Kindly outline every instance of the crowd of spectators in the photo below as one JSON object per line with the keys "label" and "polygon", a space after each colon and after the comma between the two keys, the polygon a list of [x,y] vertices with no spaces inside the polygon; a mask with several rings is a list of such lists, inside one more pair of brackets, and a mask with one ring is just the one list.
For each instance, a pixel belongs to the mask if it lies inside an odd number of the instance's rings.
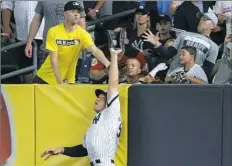
{"label": "crowd of spectators", "polygon": [[[180,84],[232,84],[232,2],[228,1],[191,1],[76,1],[84,10],[80,12],[80,20],[77,24],[84,29],[88,29],[86,23],[99,18],[112,15],[132,9],[136,9],[134,13],[128,16],[123,17],[96,24],[94,32],[91,35],[95,43],[109,60],[109,55],[107,30],[113,30],[116,34],[126,29],[125,46],[125,50],[119,57],[120,83],[137,84],[161,84],[165,83]],[[39,70],[50,53],[46,48],[46,42],[49,29],[64,22],[64,5],[68,0],[58,0],[56,1],[1,1],[1,10],[2,16],[1,21],[1,46],[3,46],[22,41],[26,41],[26,45],[5,53],[2,56],[2,64],[16,63],[19,69],[32,64],[32,41],[36,41],[38,48],[37,54]],[[108,77],[107,75],[108,61],[102,58],[98,59],[93,50],[83,49],[77,57],[76,78],[75,82],[81,82],[78,76],[83,75],[82,68],[87,66],[87,73],[88,81],[84,83],[101,84],[107,83]],[[24,73],[22,83],[30,83],[33,79],[31,73]],[[8,72],[10,71],[3,68],[2,71]],[[67,73],[69,68],[71,64],[67,65]],[[42,78],[43,83],[48,83]],[[72,81],[64,83],[75,83]],[[94,53],[90,56],[86,56],[92,53]]]}

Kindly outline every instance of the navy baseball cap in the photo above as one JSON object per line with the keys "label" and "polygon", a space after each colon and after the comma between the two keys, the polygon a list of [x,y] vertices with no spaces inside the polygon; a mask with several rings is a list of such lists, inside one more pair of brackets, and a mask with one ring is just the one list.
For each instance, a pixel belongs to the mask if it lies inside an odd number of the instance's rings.
{"label": "navy baseball cap", "polygon": [[77,10],[81,12],[84,10],[81,6],[77,1],[70,1],[66,3],[64,7],[64,11],[73,10]]}
{"label": "navy baseball cap", "polygon": [[97,97],[102,94],[106,97],[107,97],[107,92],[104,91],[100,89],[96,89],[95,92],[95,93]]}
{"label": "navy baseball cap", "polygon": [[172,22],[172,21],[168,15],[159,15],[157,21],[159,23],[162,21],[168,22]]}
{"label": "navy baseball cap", "polygon": [[142,13],[143,15],[148,14],[149,15],[150,14],[150,10],[146,7],[142,6],[140,6],[135,10],[135,14],[138,13]]}

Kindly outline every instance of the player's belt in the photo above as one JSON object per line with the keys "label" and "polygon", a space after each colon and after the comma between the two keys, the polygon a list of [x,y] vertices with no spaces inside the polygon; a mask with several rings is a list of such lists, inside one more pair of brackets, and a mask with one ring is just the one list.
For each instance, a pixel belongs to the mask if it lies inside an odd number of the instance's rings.
{"label": "player's belt", "polygon": [[[100,164],[101,162],[101,160],[99,159],[97,159],[89,164],[92,166],[94,166],[94,164]],[[111,160],[111,163],[114,163],[114,160]]]}

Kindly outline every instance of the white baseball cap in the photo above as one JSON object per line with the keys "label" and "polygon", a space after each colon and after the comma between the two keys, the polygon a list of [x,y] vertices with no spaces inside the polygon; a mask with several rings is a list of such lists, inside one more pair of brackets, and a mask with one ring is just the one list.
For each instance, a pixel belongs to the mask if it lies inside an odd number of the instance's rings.
{"label": "white baseball cap", "polygon": [[199,19],[203,16],[207,18],[208,19],[210,19],[216,26],[218,23],[218,19],[216,15],[211,8],[209,8],[207,13],[200,13],[202,12],[197,13],[197,16]]}

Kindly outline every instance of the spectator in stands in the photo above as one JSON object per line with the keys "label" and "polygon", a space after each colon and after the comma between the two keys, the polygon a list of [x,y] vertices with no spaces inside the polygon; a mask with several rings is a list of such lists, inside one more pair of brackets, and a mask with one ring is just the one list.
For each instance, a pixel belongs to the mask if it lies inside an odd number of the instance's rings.
{"label": "spectator in stands", "polygon": [[[37,3],[37,1],[3,1],[1,5],[1,8],[3,11],[2,15],[3,19],[3,33],[9,34],[9,37],[11,37],[11,33],[10,20],[12,16],[12,11],[14,14],[14,19],[15,17],[17,35],[16,38],[19,41],[26,41],[29,33],[30,24],[34,16],[34,10]],[[38,42],[36,43],[40,45],[42,39],[42,35],[44,26],[44,22],[43,21],[39,30],[38,29],[38,33],[35,37],[35,38]]]}
{"label": "spectator in stands", "polygon": [[218,21],[217,17],[216,16],[211,9],[209,12],[204,14],[201,18],[201,20],[198,26],[198,32],[200,33],[185,32],[181,33],[177,38],[172,46],[167,49],[164,49],[164,48],[159,41],[159,36],[155,35],[150,32],[143,36],[145,41],[147,41],[151,42],[154,46],[154,48],[162,58],[168,59],[173,58],[169,69],[168,74],[172,73],[176,68],[181,66],[179,57],[181,50],[182,46],[189,46],[197,48],[196,64],[201,65],[208,77],[210,77],[213,68],[218,55],[218,47],[209,37],[212,30],[217,25]]}
{"label": "spectator in stands", "polygon": [[190,1],[186,1],[181,4],[177,9],[175,13],[174,20],[174,27],[180,29],[192,32],[197,32],[197,28],[199,21],[197,17],[197,13],[200,12],[204,13],[208,11],[208,8],[213,6],[215,4],[211,1],[199,1],[194,0]]}
{"label": "spectator in stands", "polygon": [[158,73],[161,72],[165,71],[166,74],[166,71],[164,70],[168,69],[168,67],[165,63],[161,63],[159,64],[144,77],[141,77],[140,80],[141,82],[148,83],[153,83],[155,84],[160,83],[164,83],[164,82],[166,75],[164,77],[162,76],[158,76]]}
{"label": "spectator in stands", "polygon": [[[152,55],[151,58],[149,66],[149,73],[146,77],[142,78],[140,80],[148,83],[155,82],[164,82],[166,75],[171,63],[172,59],[166,60],[164,59],[154,50]],[[171,20],[169,16],[165,15],[162,15],[158,17],[157,28],[159,37],[159,41],[166,49],[170,47],[174,42],[176,38],[176,36],[175,32],[171,31]]]}
{"label": "spectator in stands", "polygon": [[[100,0],[102,1],[84,1],[84,4],[87,15],[86,20],[87,18],[87,21],[93,20],[97,18],[107,17],[108,16],[112,15],[112,1],[104,1]],[[94,36],[95,42],[95,44],[99,46],[105,44],[107,41],[107,35],[105,35],[106,30],[111,29],[111,30],[115,28],[114,25],[115,20],[110,20],[102,22],[93,25],[94,29],[92,36]]]}
{"label": "spectator in stands", "polygon": [[123,12],[128,10],[137,8],[139,4],[137,1],[113,1],[113,14],[115,14]]}
{"label": "spectator in stands", "polygon": [[[152,32],[156,32],[156,30],[155,28],[151,29],[150,27],[150,15],[149,17],[150,12],[148,8],[141,6],[140,7],[136,9],[135,14],[136,29],[128,28],[127,31],[127,35],[128,43],[126,49],[125,54],[130,57],[135,57],[133,56],[137,55],[138,51],[142,51],[142,52],[144,56],[148,56],[152,54],[151,53],[152,45],[148,42],[143,42],[143,38],[141,36],[150,28]],[[136,51],[136,55],[135,53]],[[117,32],[117,29],[116,30]]]}
{"label": "spectator in stands", "polygon": [[169,11],[170,6],[172,3],[172,1],[164,1],[161,0],[157,1],[158,16],[159,15],[168,15],[171,19],[172,15]]}
{"label": "spectator in stands", "polygon": [[222,56],[222,58],[219,65],[219,68],[213,80],[213,84],[225,84],[229,83],[232,84],[232,37],[226,37],[225,40],[225,47],[224,52]]}
{"label": "spectator in stands", "polygon": [[[139,4],[139,6],[142,6],[148,9],[149,10],[150,22],[150,26],[151,28],[155,28],[156,27],[157,19],[157,18],[159,14],[157,1],[141,1]],[[162,8],[160,5],[160,9]],[[160,3],[162,3],[161,0]],[[161,10],[160,11],[161,13]]]}
{"label": "spectator in stands", "polygon": [[[108,74],[105,70],[105,67],[97,58],[93,57],[91,61],[91,65],[89,73],[90,81],[91,84],[106,84],[108,79]],[[124,77],[123,68],[126,65],[121,62],[121,61],[124,54],[123,52],[119,54],[118,59],[119,76],[120,78],[122,74]],[[105,46],[101,48],[101,49],[108,59],[109,61],[110,59],[110,54],[109,50],[108,45]]]}
{"label": "spectator in stands", "polygon": [[222,24],[226,22],[226,33],[227,37],[230,37],[232,34],[232,2],[230,1],[217,1],[215,5],[215,8],[214,8],[219,20],[220,21],[218,22]]}
{"label": "spectator in stands", "polygon": [[[29,33],[29,30],[31,22],[34,16],[34,10],[36,6],[37,2],[38,1],[3,1],[1,5],[1,7],[3,11],[3,22],[4,26],[3,31],[9,38],[12,38],[12,34],[10,22],[12,15],[14,15],[16,26],[16,40],[17,42],[22,41],[26,41]],[[27,67],[32,65],[32,59],[29,59],[25,57],[24,51],[24,47],[19,47],[15,48],[15,55],[20,56],[19,60],[19,64],[20,68]],[[40,47],[42,43],[43,35],[44,21],[43,21],[39,30],[38,31],[37,35],[35,36],[35,40],[38,47]],[[32,77],[32,75],[28,74],[25,77],[25,82],[31,81]],[[11,58],[15,58],[14,55],[10,54]],[[40,55],[39,52],[39,48],[37,54],[38,55]],[[38,57],[38,62],[40,61],[39,56]]]}
{"label": "spectator in stands", "polygon": [[[95,58],[93,58],[92,61],[89,74],[90,78],[90,83],[94,84],[98,84],[107,83],[108,76],[104,69],[105,69],[104,65],[98,60]],[[125,82],[126,65],[128,60],[131,59],[127,56],[123,54],[125,53],[123,51],[118,57],[119,63],[118,61],[119,75],[119,81],[121,82]],[[140,52],[135,59],[138,59],[140,65],[143,66],[145,65],[146,61],[144,57]],[[106,47],[101,48],[104,53],[109,60],[110,53],[109,52],[108,46],[104,46]]]}
{"label": "spectator in stands", "polygon": [[[171,31],[172,26],[172,22],[169,16],[167,15],[160,15],[157,22],[156,29],[158,31],[159,41],[162,45],[163,46],[167,48],[171,45],[172,45],[175,39],[176,39],[176,35],[175,32]],[[162,59],[162,57],[158,55],[158,53],[154,50],[152,55],[151,55],[149,60],[148,61],[149,70],[153,69],[155,67],[160,63],[164,62],[168,62],[164,59]]]}
{"label": "spectator in stands", "polygon": [[[40,64],[42,64],[44,60],[47,56],[49,52],[45,50],[45,43],[48,30],[51,27],[59,24],[63,22],[64,20],[64,14],[63,16],[64,10],[64,4],[68,1],[66,0],[57,0],[55,1],[39,1],[35,9],[35,15],[31,23],[30,27],[29,34],[25,51],[26,56],[30,58],[32,57],[32,42],[34,39],[42,22],[43,17],[45,22],[45,23],[43,31],[43,43],[41,49],[41,56],[40,54],[41,60]],[[85,29],[86,27],[85,17],[85,13],[83,10],[81,13],[81,18],[79,24],[79,25]],[[84,9],[83,2],[84,1],[74,1],[72,2],[78,2]]]}
{"label": "spectator in stands", "polygon": [[[127,11],[133,9],[137,8],[139,4],[139,2],[135,1],[112,1],[112,14],[115,14]],[[116,19],[114,22],[114,27],[122,26],[129,27],[132,25],[133,21],[133,16],[131,15],[126,16],[121,18]]]}
{"label": "spectator in stands", "polygon": [[11,24],[14,17],[14,13],[12,13],[13,9],[13,5],[11,5],[15,3],[14,2],[4,1],[1,4],[1,12],[2,16],[1,16],[2,33],[3,33],[6,40],[9,40],[13,38],[12,26]]}
{"label": "spectator in stands", "polygon": [[137,60],[139,59],[133,58],[129,58],[126,62],[125,75],[125,79],[119,83],[134,84],[139,84],[141,83],[139,79],[140,79],[141,75],[141,70],[142,72],[141,67],[142,67],[139,61]]}
{"label": "spectator in stands", "polygon": [[86,20],[88,21],[96,19],[99,17],[99,13],[102,11],[100,11],[104,4],[104,1],[102,0],[98,1],[83,1],[85,9],[85,13],[87,14]]}
{"label": "spectator in stands", "polygon": [[[193,0],[191,1],[186,1],[181,4],[177,9],[174,16],[174,28],[175,28],[191,32],[198,32],[198,27],[197,29],[200,20],[197,16],[197,15],[199,12],[203,13],[207,12],[209,8],[213,9],[213,5],[215,4],[215,1],[199,1]],[[219,45],[219,44],[223,43],[225,32],[224,30],[225,26],[226,25],[219,25],[212,29],[212,32],[210,36],[215,43]]]}
{"label": "spectator in stands", "polygon": [[204,71],[199,65],[195,63],[195,59],[197,54],[197,52],[196,48],[187,46],[183,46],[185,47],[182,47],[180,57],[180,62],[183,66],[184,67],[179,67],[175,69],[172,73],[169,73],[165,79],[165,82],[180,83],[200,84],[204,84],[208,83],[208,80],[206,75]]}
{"label": "spectator in stands", "polygon": [[[15,43],[16,34],[16,30],[14,17],[14,13],[11,13],[11,15],[9,23],[10,26],[8,28],[8,23],[7,21],[9,20],[3,20],[3,18],[7,18],[3,15],[9,15],[10,13],[9,9],[8,11],[7,9],[7,13],[6,10],[2,8],[2,5],[1,6],[1,45],[2,47],[10,44]],[[2,2],[0,3],[2,4]]]}
{"label": "spectator in stands", "polygon": [[89,33],[82,28],[78,24],[81,17],[80,13],[84,10],[78,2],[69,1],[65,4],[64,9],[64,23],[59,24],[49,29],[46,40],[46,49],[49,50],[49,55],[44,62],[41,67],[37,72],[37,75],[32,83],[51,84],[58,84],[75,83],[75,75],[76,67],[79,55],[79,53],[84,49],[86,49],[90,52],[96,57],[108,68],[110,63],[106,58],[102,52],[102,51],[97,48],[94,43]]}
{"label": "spectator in stands", "polygon": [[172,2],[169,8],[169,10],[170,14],[173,15],[175,14],[176,10],[184,1],[175,1],[177,0],[173,1]]}
{"label": "spectator in stands", "polygon": [[[125,52],[125,56],[129,57],[135,57],[140,60],[143,59],[147,59],[144,57],[148,57],[152,54],[151,53],[153,46],[148,42],[144,42],[142,36],[148,29],[151,29],[152,32],[156,33],[156,29],[155,28],[153,29],[150,28],[150,12],[148,8],[146,7],[141,6],[137,8],[135,12],[135,17],[136,27],[135,29],[131,28],[132,27],[126,29],[127,31],[127,43]],[[140,61],[141,64],[144,72],[145,71],[148,70],[148,66],[143,64],[143,61]],[[119,31],[120,29],[121,28],[116,28],[115,31]]]}
{"label": "spectator in stands", "polygon": [[140,6],[147,7],[149,7],[150,11],[152,10],[156,10],[158,13],[156,14],[161,15],[167,15],[171,16],[170,12],[169,11],[170,6],[172,3],[172,1],[165,1],[160,0],[156,1],[153,1],[151,5],[151,3],[148,2],[150,1],[140,1]]}

